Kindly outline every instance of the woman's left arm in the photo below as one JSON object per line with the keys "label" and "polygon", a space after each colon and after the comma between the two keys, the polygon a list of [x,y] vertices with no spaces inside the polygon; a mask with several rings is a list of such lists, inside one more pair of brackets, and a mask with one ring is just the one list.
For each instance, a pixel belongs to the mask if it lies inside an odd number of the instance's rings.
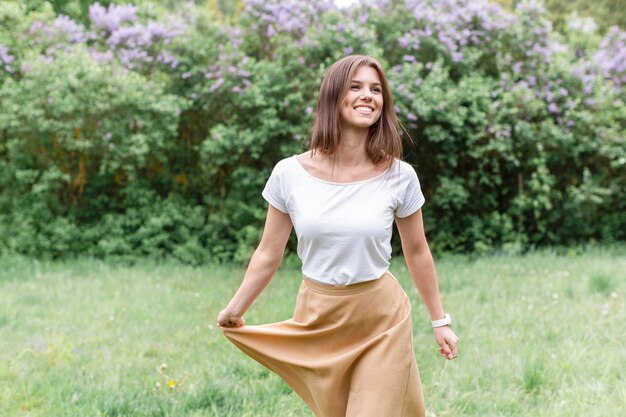
{"label": "woman's left arm", "polygon": [[[444,319],[444,311],[440,297],[437,278],[433,259],[425,237],[421,209],[404,218],[395,217],[396,223],[401,238],[403,254],[410,274],[423,300],[432,320]],[[433,328],[436,340],[440,347],[439,351],[446,359],[454,359],[458,354],[457,348],[458,338],[449,326]]]}

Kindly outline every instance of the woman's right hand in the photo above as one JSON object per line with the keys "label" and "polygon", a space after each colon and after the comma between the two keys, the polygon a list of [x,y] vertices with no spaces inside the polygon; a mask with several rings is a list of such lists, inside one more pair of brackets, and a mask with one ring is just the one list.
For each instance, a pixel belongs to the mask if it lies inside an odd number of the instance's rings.
{"label": "woman's right hand", "polygon": [[226,309],[219,312],[217,323],[218,327],[239,327],[244,326],[245,322],[242,316],[238,316],[233,314]]}

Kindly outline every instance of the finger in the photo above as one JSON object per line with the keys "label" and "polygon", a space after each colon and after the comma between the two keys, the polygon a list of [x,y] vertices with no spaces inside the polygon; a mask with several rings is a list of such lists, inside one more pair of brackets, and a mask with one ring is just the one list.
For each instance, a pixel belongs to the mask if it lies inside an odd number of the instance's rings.
{"label": "finger", "polygon": [[439,346],[441,346],[441,350],[443,355],[447,357],[448,357],[451,355],[451,351],[447,343],[445,341]]}
{"label": "finger", "polygon": [[457,357],[458,356],[457,341],[452,341],[454,342],[450,342],[449,345],[450,353],[448,357],[449,359],[453,359]]}
{"label": "finger", "polygon": [[458,345],[458,338],[456,338],[447,344],[449,345],[451,351],[456,354],[457,353]]}

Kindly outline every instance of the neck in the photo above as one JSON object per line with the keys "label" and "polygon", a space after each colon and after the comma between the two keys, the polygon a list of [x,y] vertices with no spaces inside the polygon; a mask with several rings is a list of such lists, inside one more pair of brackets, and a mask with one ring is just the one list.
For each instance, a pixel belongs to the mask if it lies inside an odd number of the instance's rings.
{"label": "neck", "polygon": [[341,139],[335,155],[335,160],[338,166],[345,166],[352,167],[369,163],[369,158],[366,152],[366,142],[369,129],[368,128],[364,129],[344,128],[342,131]]}

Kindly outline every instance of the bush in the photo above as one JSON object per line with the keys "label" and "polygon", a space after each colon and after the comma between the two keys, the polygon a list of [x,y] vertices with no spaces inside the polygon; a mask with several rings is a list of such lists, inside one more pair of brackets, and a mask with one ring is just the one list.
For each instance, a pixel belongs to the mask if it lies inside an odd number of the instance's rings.
{"label": "bush", "polygon": [[[588,25],[569,24],[561,34],[554,32],[541,3],[520,1],[514,14],[480,1],[383,0],[339,11],[331,2],[247,0],[226,18],[213,9],[191,6],[171,12],[142,0],[140,6],[79,3],[82,7],[0,3],[0,22],[13,30],[0,32],[0,231],[4,237],[0,249],[37,256],[58,257],[81,252],[103,257],[170,256],[186,263],[246,261],[259,240],[267,205],[259,195],[275,162],[300,151],[306,143],[319,84],[328,65],[348,53],[365,53],[379,57],[387,69],[398,113],[418,145],[406,148],[406,159],[416,167],[428,202],[424,209],[428,237],[435,250],[482,251],[492,247],[523,248],[600,240],[612,241],[626,238],[626,204],[620,193],[626,188],[625,105],[624,32],[614,27],[603,36]],[[54,14],[63,9],[75,18]],[[293,236],[287,249],[296,250]]]}

